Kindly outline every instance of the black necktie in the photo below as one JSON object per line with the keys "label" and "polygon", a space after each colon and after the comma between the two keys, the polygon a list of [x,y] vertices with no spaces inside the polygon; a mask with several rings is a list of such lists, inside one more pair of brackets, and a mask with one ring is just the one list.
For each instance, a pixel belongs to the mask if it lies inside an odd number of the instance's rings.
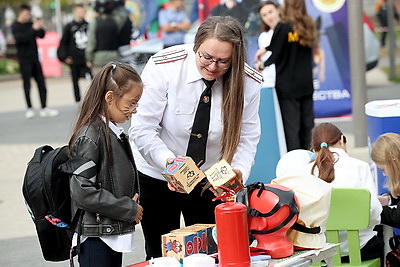
{"label": "black necktie", "polygon": [[210,119],[211,99],[211,88],[216,80],[211,80],[211,81],[203,79],[204,83],[206,84],[206,88],[201,95],[200,98],[195,116],[189,141],[186,155],[191,157],[194,161],[199,167],[206,162],[206,148],[208,133]]}

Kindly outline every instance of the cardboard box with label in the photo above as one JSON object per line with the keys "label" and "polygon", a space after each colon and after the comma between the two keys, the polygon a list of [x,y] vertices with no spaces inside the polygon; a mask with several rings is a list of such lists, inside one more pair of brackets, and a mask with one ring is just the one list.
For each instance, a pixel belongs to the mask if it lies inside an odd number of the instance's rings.
{"label": "cardboard box with label", "polygon": [[198,237],[194,239],[198,242],[194,242],[194,250],[198,252],[195,253],[202,253],[211,254],[216,252],[217,251],[217,247],[216,243],[213,239],[212,234],[212,228],[216,225],[214,224],[196,224],[189,226],[178,229],[171,231],[171,233],[186,232],[196,232]]}
{"label": "cardboard box with label", "polygon": [[199,182],[204,178],[205,178],[205,174],[199,169],[191,157],[181,156],[175,158],[173,163],[167,166],[167,167],[162,173],[166,180],[175,186],[178,192],[185,193],[190,193]]}
{"label": "cardboard box with label", "polygon": [[221,195],[224,191],[217,186],[222,186],[228,188],[232,190],[236,193],[244,187],[242,183],[236,176],[232,168],[226,160],[221,160],[215,164],[204,172],[208,180],[216,191]]}
{"label": "cardboard box with label", "polygon": [[185,231],[187,232],[181,231],[177,232],[173,232],[166,234],[162,235],[162,257],[174,257],[179,260],[180,259],[198,252],[199,247],[195,244],[199,243],[198,239],[199,239],[197,232],[191,231],[193,232]]}

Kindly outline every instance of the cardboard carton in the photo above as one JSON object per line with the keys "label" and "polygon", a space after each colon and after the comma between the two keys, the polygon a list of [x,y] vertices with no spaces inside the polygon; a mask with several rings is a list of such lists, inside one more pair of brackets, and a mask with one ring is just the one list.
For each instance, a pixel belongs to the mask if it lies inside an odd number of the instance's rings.
{"label": "cardboard carton", "polygon": [[201,171],[190,157],[178,156],[174,161],[174,162],[167,166],[167,168],[161,173],[166,179],[169,182],[174,185],[178,192],[185,193],[190,193],[199,182],[204,178],[205,178],[205,174]]}
{"label": "cardboard carton", "polygon": [[221,195],[224,191],[216,186],[222,186],[231,189],[236,193],[244,187],[242,183],[236,176],[231,166],[225,160],[221,160],[215,164],[207,170],[205,172],[206,177],[216,191]]}
{"label": "cardboard carton", "polygon": [[166,234],[162,235],[162,257],[174,257],[179,260],[187,256],[191,255],[195,253],[199,253],[199,246],[196,244],[199,244],[199,238],[197,232],[190,232],[186,231],[186,232],[181,231],[179,232],[173,232]]}
{"label": "cardboard carton", "polygon": [[197,230],[200,236],[201,234],[202,238],[202,245],[207,247],[206,248],[206,254],[212,254],[217,252],[217,245],[213,238],[212,234],[212,230],[215,226],[215,224],[196,224],[186,227],[186,228],[190,230],[190,229]]}
{"label": "cardboard carton", "polygon": [[190,226],[189,226],[178,229],[171,231],[171,233],[186,232],[196,232],[197,234],[197,242],[194,243],[195,247],[194,250],[198,252],[195,253],[202,253],[211,254],[216,252],[217,250],[217,246],[212,236],[212,228],[216,225],[214,224],[195,224]]}

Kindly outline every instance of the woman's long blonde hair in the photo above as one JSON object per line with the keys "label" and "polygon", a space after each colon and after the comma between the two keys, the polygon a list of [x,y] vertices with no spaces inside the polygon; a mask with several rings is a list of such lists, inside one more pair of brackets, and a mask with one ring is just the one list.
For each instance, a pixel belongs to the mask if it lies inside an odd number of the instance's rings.
{"label": "woman's long blonde hair", "polygon": [[371,153],[371,159],[377,164],[385,166],[385,173],[387,176],[386,184],[385,185],[389,190],[393,197],[397,198],[400,194],[400,135],[395,133],[386,133],[381,135],[374,144]]}
{"label": "woman's long blonde hair", "polygon": [[244,83],[245,73],[244,68],[246,51],[244,37],[244,30],[240,23],[235,19],[229,16],[213,16],[206,19],[200,26],[195,36],[194,49],[195,53],[205,40],[213,38],[232,44],[233,48],[232,52],[231,65],[227,72],[223,76],[223,89],[222,108],[223,130],[221,141],[222,146],[220,153],[222,158],[231,163],[239,143],[241,130],[244,104]]}
{"label": "woman's long blonde hair", "polygon": [[287,23],[291,23],[294,31],[299,35],[299,43],[304,46],[312,47],[316,44],[317,40],[317,31],[314,20],[308,15],[306,7],[304,0],[284,0],[283,7],[281,13],[282,18],[282,22]]}

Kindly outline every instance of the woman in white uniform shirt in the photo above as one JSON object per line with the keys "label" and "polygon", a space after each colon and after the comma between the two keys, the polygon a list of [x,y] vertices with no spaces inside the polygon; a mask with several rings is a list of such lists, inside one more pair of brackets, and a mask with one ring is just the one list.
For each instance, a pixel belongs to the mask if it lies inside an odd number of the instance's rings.
{"label": "woman in white uniform shirt", "polygon": [[[366,229],[359,231],[361,254],[362,261],[382,257],[384,244],[382,239],[378,237],[374,227],[380,223],[380,216],[382,208],[377,196],[377,189],[370,170],[368,163],[362,161],[352,157],[347,154],[346,139],[342,132],[334,125],[330,123],[323,123],[313,128],[311,148],[317,155],[314,162],[310,163],[308,167],[311,169],[311,173],[331,184],[333,188],[365,188],[369,190],[371,194],[370,223]],[[348,245],[345,233],[340,233],[341,248],[342,256],[348,256]]]}
{"label": "woman in white uniform shirt", "polygon": [[234,18],[217,16],[206,19],[200,26],[196,34],[194,44],[174,46],[161,51],[149,59],[142,73],[142,77],[145,87],[136,118],[132,122],[129,134],[140,154],[143,158],[137,162],[141,192],[141,204],[146,211],[142,221],[147,259],[161,256],[161,235],[180,227],[180,216],[182,211],[186,226],[197,223],[215,223],[214,209],[218,202],[212,202],[213,194],[209,189],[201,194],[204,183],[200,183],[190,194],[176,193],[160,173],[177,155],[186,155],[192,127],[200,97],[206,86],[202,79],[215,82],[212,86],[211,108],[205,159],[201,169],[205,170],[223,158],[229,162],[239,177],[245,182],[249,176],[260,134],[260,127],[258,113],[261,82],[262,78],[259,73],[245,65],[245,45],[242,26]]}

